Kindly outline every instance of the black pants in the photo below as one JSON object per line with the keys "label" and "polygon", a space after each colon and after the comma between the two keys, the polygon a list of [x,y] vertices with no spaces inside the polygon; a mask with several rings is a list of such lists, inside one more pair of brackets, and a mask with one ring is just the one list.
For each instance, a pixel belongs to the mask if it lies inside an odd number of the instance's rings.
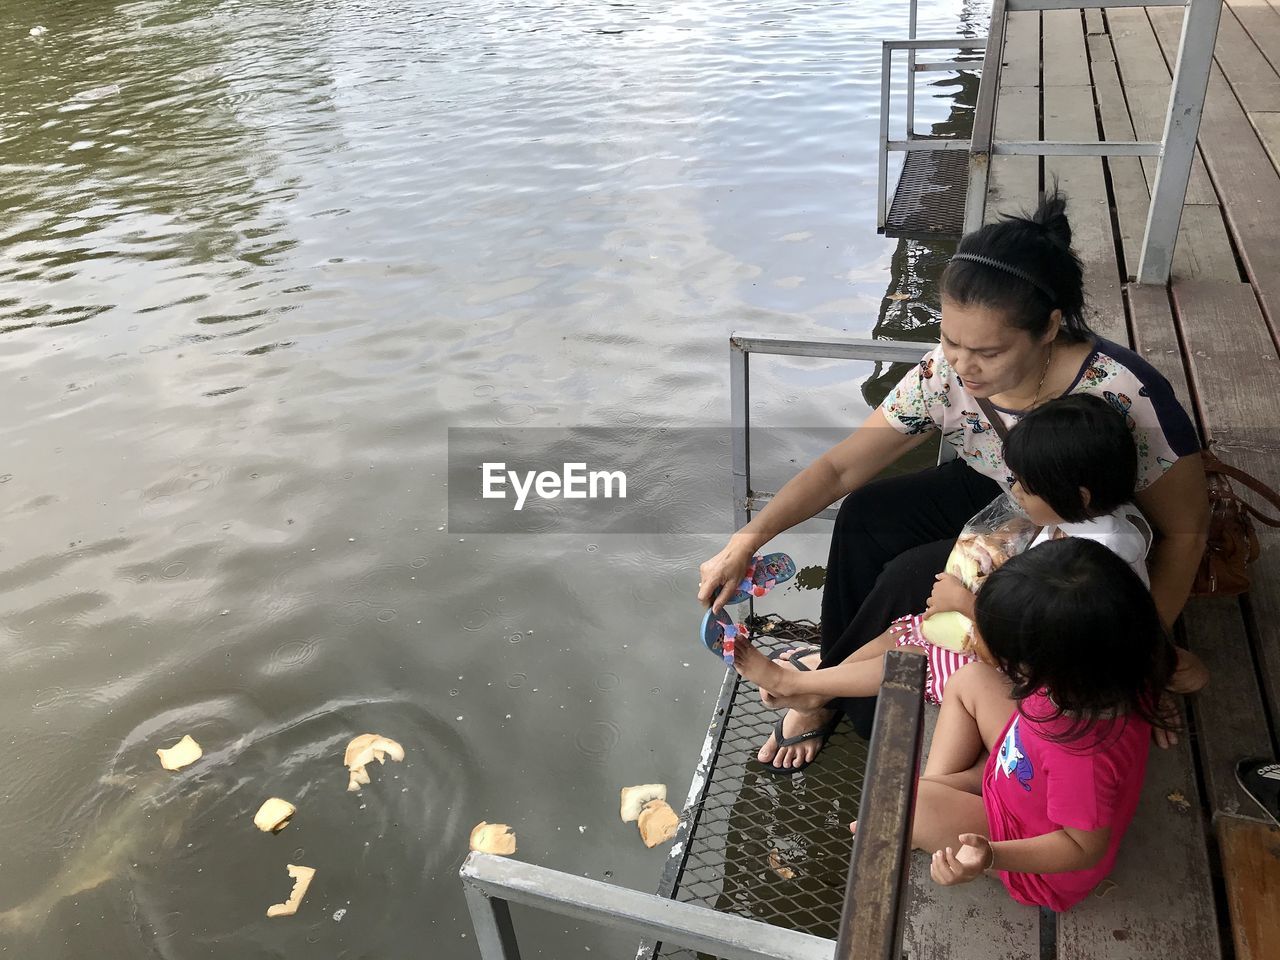
{"label": "black pants", "polygon": [[[943,570],[951,547],[966,521],[1002,492],[1000,485],[956,460],[917,473],[874,481],[849,495],[840,507],[833,534],[822,601],[822,667],[840,663],[856,650],[882,633],[895,618],[923,611],[938,572]],[[847,698],[838,702],[860,735],[869,738],[874,712],[875,698]]]}

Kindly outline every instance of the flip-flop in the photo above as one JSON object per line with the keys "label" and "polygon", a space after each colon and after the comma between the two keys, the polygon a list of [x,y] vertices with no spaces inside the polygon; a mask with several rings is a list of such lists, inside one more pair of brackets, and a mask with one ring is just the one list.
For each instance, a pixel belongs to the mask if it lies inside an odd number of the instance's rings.
{"label": "flip-flop", "polygon": [[1280,763],[1260,758],[1249,758],[1239,762],[1236,767],[1236,776],[1240,785],[1258,804],[1279,827],[1280,825]]}
{"label": "flip-flop", "polygon": [[[803,658],[815,654],[821,654],[821,648],[816,646],[808,645],[772,651],[767,657],[772,661],[790,664],[799,672],[808,672],[813,670],[803,662]],[[783,654],[790,652],[791,656],[785,660],[782,659]]]}
{"label": "flip-flop", "polygon": [[791,579],[797,571],[794,561],[785,553],[772,553],[764,556],[757,555],[753,557],[744,579],[739,585],[737,591],[726,603],[730,605],[743,602],[753,597],[759,598],[764,596],[774,587]]}
{"label": "flip-flop", "polygon": [[714,654],[723,659],[724,663],[729,666],[733,665],[736,638],[748,636],[748,630],[744,625],[735,623],[726,611],[722,609],[717,613],[709,608],[703,618],[699,633],[700,640],[705,647]]}
{"label": "flip-flop", "polygon": [[798,744],[813,739],[820,739],[821,743],[818,751],[811,760],[794,767],[782,767],[771,764],[762,764],[764,770],[775,775],[791,775],[801,772],[813,763],[838,725],[842,714],[837,710],[823,726],[791,737],[784,737],[783,732],[784,717],[780,717],[775,723],[773,730],[773,736],[778,749]]}

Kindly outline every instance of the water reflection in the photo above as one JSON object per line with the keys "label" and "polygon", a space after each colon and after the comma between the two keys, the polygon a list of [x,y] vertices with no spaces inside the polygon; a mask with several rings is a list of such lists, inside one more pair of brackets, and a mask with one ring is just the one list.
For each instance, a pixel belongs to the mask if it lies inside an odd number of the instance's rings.
{"label": "water reflection", "polygon": [[[37,957],[291,956],[308,947],[329,957],[396,957],[428,941],[442,958],[472,954],[456,874],[470,826],[481,818],[514,824],[525,859],[649,890],[663,861],[616,821],[618,786],[664,780],[679,797],[690,773],[720,667],[693,647],[695,570],[715,536],[468,536],[446,530],[446,427],[719,426],[726,423],[725,340],[729,330],[863,333],[876,322],[887,270],[928,271],[923,253],[895,268],[894,245],[874,235],[872,193],[879,37],[902,32],[900,3],[603,4],[584,2],[467,3],[276,0],[78,0],[24,5],[0,40],[0,450],[0,767],[8,771],[0,820],[0,917],[42,917],[0,928],[0,944]],[[721,451],[673,464],[663,495],[707,516],[730,517]],[[841,424],[863,411],[851,386],[866,367],[826,378],[851,409],[836,409],[787,369],[760,376],[761,395],[797,396],[796,417]],[[356,796],[345,793],[340,746],[358,732],[381,732],[404,743],[408,757]],[[628,949],[610,936],[535,917],[521,927],[530,955]],[[268,922],[262,912],[287,892],[286,862],[320,870],[299,916]],[[178,777],[157,776],[153,750],[187,733],[202,741],[207,758]],[[249,818],[270,794],[296,801],[300,813],[278,838],[259,835]],[[936,29],[955,30],[954,6],[929,11]]]}

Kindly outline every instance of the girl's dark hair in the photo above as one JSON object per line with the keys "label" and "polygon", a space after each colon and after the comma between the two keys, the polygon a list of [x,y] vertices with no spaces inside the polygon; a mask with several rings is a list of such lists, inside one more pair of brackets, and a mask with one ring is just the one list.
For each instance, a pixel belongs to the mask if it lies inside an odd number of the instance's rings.
{"label": "girl's dark hair", "polygon": [[1045,542],[1009,559],[988,577],[976,596],[976,625],[996,664],[1013,682],[1012,694],[1018,701],[1044,690],[1056,706],[1056,712],[1034,720],[1068,720],[1057,740],[1078,740],[1097,722],[1114,715],[1135,715],[1158,727],[1167,727],[1156,706],[1175,666],[1175,652],[1148,590],[1126,561],[1101,544],[1078,537]]}
{"label": "girl's dark hair", "polygon": [[[1071,394],[1052,400],[1024,415],[1010,431],[1004,447],[1004,462],[1026,491],[1043,499],[1065,522],[1076,522],[1107,514],[1133,499],[1137,482],[1138,462],[1136,443],[1123,415],[1100,397],[1087,394]],[[1079,488],[1088,489],[1090,497],[1086,506]]]}
{"label": "girl's dark hair", "polygon": [[962,238],[957,253],[989,258],[1026,276],[1022,277],[988,264],[960,258],[951,260],[942,277],[942,295],[962,306],[976,305],[1001,310],[1011,325],[1038,337],[1048,330],[1052,310],[1062,310],[1062,332],[1069,341],[1082,342],[1094,336],[1084,317],[1083,269],[1080,261],[1071,248],[1071,230],[1065,211],[1066,199],[1056,187],[1043,197],[1034,213],[1021,216],[1005,216]]}

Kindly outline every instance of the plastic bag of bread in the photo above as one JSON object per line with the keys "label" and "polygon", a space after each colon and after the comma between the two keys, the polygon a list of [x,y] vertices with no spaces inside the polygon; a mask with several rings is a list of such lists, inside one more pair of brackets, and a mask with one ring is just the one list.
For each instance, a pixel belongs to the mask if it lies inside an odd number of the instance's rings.
{"label": "plastic bag of bread", "polygon": [[[959,579],[975,594],[988,576],[1011,557],[1027,549],[1039,528],[1028,519],[1012,497],[1001,494],[966,523],[948,558],[945,570]],[[922,624],[925,638],[936,645],[960,652],[969,652],[972,643],[971,620],[957,611],[946,611],[926,618]]]}

